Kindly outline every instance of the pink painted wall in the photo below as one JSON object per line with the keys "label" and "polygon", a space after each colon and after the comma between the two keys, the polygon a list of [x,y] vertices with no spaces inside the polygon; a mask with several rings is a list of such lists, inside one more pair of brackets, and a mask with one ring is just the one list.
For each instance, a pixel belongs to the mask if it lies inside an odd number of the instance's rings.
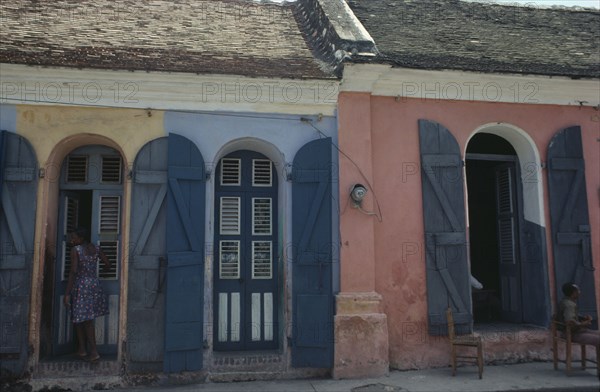
{"label": "pink painted wall", "polygon": [[[343,223],[340,228],[342,241],[340,252],[341,263],[340,267],[342,279],[340,283],[342,292],[368,292],[375,291],[375,265],[367,261],[375,259],[375,235],[374,219],[365,219],[364,215],[352,207],[353,203],[348,196],[353,185],[359,183],[366,185],[369,181],[373,186],[373,167],[371,138],[372,134],[368,131],[372,126],[370,94],[352,94],[352,103],[348,105],[349,109],[344,116],[339,117],[340,142],[344,141],[344,146],[339,146],[352,160],[340,155],[339,170],[344,176],[340,178],[340,199]],[[363,202],[363,208],[372,210],[372,192]],[[347,129],[351,132],[342,136],[342,129]]]}
{"label": "pink painted wall", "polygon": [[[339,97],[339,146],[356,164],[340,153],[341,237],[341,292],[375,291],[383,296],[383,308],[388,317],[390,364],[393,369],[448,365],[448,347],[446,339],[427,336],[427,311],[419,144],[417,123],[419,119],[433,120],[444,125],[457,139],[462,153],[471,134],[482,125],[499,122],[511,124],[526,131],[536,144],[542,162],[546,162],[546,154],[548,143],[555,133],[569,126],[579,125],[582,129],[590,221],[592,232],[592,250],[595,272],[597,304],[600,304],[600,191],[600,113],[592,108],[586,107],[498,103],[438,101],[417,99],[396,100],[392,97],[379,97],[364,93],[342,92]],[[374,192],[384,218],[381,222],[352,208],[344,198],[352,184],[365,181],[356,165],[372,185],[364,209],[374,210]],[[545,169],[542,174],[550,293],[554,296],[554,276],[547,188],[547,174]],[[488,344],[488,351],[514,350],[523,349],[523,345],[494,344]],[[549,346],[543,337],[531,340],[533,346],[543,349]]]}

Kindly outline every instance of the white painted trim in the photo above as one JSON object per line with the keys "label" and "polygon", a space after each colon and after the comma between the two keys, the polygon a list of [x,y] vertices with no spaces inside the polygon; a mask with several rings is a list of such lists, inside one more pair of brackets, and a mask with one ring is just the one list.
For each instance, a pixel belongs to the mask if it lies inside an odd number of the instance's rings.
{"label": "white painted trim", "polygon": [[[272,163],[270,160],[266,159],[252,159],[252,186],[255,187],[271,187],[272,185]],[[269,182],[264,184],[258,183],[256,182],[257,174],[257,165],[261,162],[268,162],[270,171],[269,174]]]}
{"label": "white painted trim", "polygon": [[[241,217],[241,201],[240,197],[232,196],[221,196],[219,201],[220,203],[220,212],[219,232],[221,236],[230,235],[240,235]],[[229,230],[225,229],[224,224],[226,220],[224,216],[224,211],[231,212],[234,210],[230,209],[224,208],[233,206],[233,200],[237,204],[235,205],[237,212],[235,226],[236,224],[236,229]],[[228,220],[227,223],[230,228],[231,226],[232,220]]]}
{"label": "white painted trim", "polygon": [[[267,279],[273,279],[273,241],[269,240],[258,240],[256,241],[252,241],[252,261],[251,265],[252,271],[252,279],[258,279],[256,280]],[[268,275],[256,275],[256,267],[266,267],[266,263],[263,262],[259,265],[257,265],[256,255],[257,251],[257,246],[265,246],[266,244],[268,247],[269,258],[268,261]]]}
{"label": "white painted trim", "polygon": [[[525,220],[532,222],[545,228],[544,201],[543,191],[544,187],[544,175],[543,175],[540,155],[534,140],[523,129],[508,123],[488,123],[480,126],[473,131],[465,144],[463,153],[466,154],[467,147],[473,136],[481,132],[493,134],[506,139],[516,151],[519,160],[523,197],[523,213]],[[465,187],[466,185],[466,175],[465,177]]]}
{"label": "white painted trim", "polygon": [[[240,186],[241,182],[241,174],[242,170],[241,165],[241,159],[237,158],[224,158],[221,165],[220,176],[220,186]],[[237,182],[225,183],[224,180],[225,161],[227,161],[231,163],[236,162],[237,162]]]}
{"label": "white painted trim", "polygon": [[251,293],[251,321],[252,325],[251,332],[251,341],[260,341],[261,339],[262,320],[261,313],[261,293]]}
{"label": "white painted trim", "polygon": [[[240,269],[241,265],[240,254],[240,240],[219,240],[219,279],[240,279]],[[223,257],[224,251],[224,244],[229,242],[230,246],[235,246],[236,261],[235,268],[235,275],[224,275],[223,267],[224,267]],[[232,252],[228,250],[228,253],[232,253]],[[231,272],[226,271],[227,274]],[[227,267],[232,267],[231,265]]]}
{"label": "white painted trim", "polygon": [[[327,3],[331,0],[318,0],[320,6],[326,12],[335,10],[340,12],[339,8],[342,8],[341,13],[343,15],[329,15],[329,20],[341,40],[354,41],[368,41],[373,43],[374,41],[366,29],[356,16],[345,0],[334,0],[339,4]],[[347,23],[351,23],[352,27],[356,29],[355,31],[342,25],[341,21]]]}
{"label": "white painted trim", "polygon": [[183,73],[103,70],[32,66],[1,63],[0,68],[0,103],[15,104],[39,104],[150,109],[180,111],[222,111],[295,114],[334,115],[339,89],[339,80],[260,78],[226,75],[214,75]]}
{"label": "white painted trim", "polygon": [[218,309],[219,307],[218,322],[218,342],[224,342],[228,341],[228,293],[223,293],[219,293],[219,304]]}
{"label": "white painted trim", "polygon": [[580,79],[576,80],[564,77],[509,74],[488,74],[473,72],[464,72],[448,70],[422,70],[403,68],[394,68],[388,65],[374,64],[346,64],[344,71],[343,80],[340,88],[340,92],[367,92],[377,96],[392,96],[398,99],[407,98],[452,101],[474,101],[531,104],[573,105],[595,106],[600,105],[600,79]]}
{"label": "white painted trim", "polygon": [[241,338],[241,327],[240,323],[241,319],[241,296],[240,292],[232,292],[230,295],[231,302],[230,325],[230,341],[235,342],[239,342]]}
{"label": "white painted trim", "polygon": [[[272,221],[273,217],[272,211],[273,211],[272,201],[272,197],[259,196],[261,197],[252,197],[252,236],[261,235],[272,235],[272,231],[273,223]],[[260,199],[261,200],[268,200],[268,216],[269,220],[268,225],[269,223],[268,231],[262,232],[257,231],[257,226],[256,228],[257,222],[256,215],[257,211],[256,206],[257,208],[256,201]],[[265,212],[265,210],[261,210],[260,212]]]}

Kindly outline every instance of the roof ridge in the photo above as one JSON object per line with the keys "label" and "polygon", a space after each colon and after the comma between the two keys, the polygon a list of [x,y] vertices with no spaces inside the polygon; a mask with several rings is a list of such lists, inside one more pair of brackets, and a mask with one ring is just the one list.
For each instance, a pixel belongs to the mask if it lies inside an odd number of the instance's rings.
{"label": "roof ridge", "polygon": [[366,57],[370,58],[375,57],[378,53],[374,40],[344,0],[297,0],[294,12],[296,18],[307,43],[315,56],[333,67],[337,75],[341,75],[344,60],[351,59],[357,60]]}

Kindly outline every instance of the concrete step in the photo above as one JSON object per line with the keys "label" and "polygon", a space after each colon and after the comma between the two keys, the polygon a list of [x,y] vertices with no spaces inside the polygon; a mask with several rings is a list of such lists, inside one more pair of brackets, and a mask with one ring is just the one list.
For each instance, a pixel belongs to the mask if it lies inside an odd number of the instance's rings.
{"label": "concrete step", "polygon": [[94,362],[90,362],[79,359],[63,358],[65,359],[55,359],[46,361],[44,360],[39,362],[35,374],[35,378],[63,378],[87,376],[118,376],[120,373],[120,367],[115,358],[102,358]]}
{"label": "concrete step", "polygon": [[80,376],[62,377],[37,377],[32,379],[27,383],[32,387],[32,392],[39,391],[80,391],[103,390],[109,390],[123,387],[122,381],[120,376],[106,376],[102,375],[96,376]]}
{"label": "concrete step", "polygon": [[212,362],[209,370],[213,372],[280,372],[286,369],[283,353],[275,352],[221,352],[213,354]]}

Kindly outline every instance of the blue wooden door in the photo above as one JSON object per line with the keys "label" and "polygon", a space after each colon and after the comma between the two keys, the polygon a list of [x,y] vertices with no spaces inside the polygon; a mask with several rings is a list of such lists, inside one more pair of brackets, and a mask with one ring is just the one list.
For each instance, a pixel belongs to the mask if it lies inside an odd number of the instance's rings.
{"label": "blue wooden door", "polygon": [[167,171],[168,137],[163,137],[147,143],[138,153],[134,163],[132,185],[130,232],[131,244],[129,248],[128,301],[127,336],[127,350],[129,367],[142,371],[154,371],[162,369],[163,365],[165,326],[165,285],[167,252],[166,247],[167,225],[166,217],[167,207],[166,199],[168,186],[167,179]]}
{"label": "blue wooden door", "polygon": [[106,271],[98,265],[98,276],[108,298],[109,314],[95,319],[96,343],[100,354],[116,355],[118,349],[121,255],[122,202],[124,169],[122,158],[116,150],[103,146],[87,146],[76,149],[66,157],[61,168],[56,258],[53,309],[53,355],[60,355],[71,352],[75,349],[73,331],[69,313],[63,304],[63,300],[71,266],[69,241],[68,234],[77,227],[84,227],[88,229],[91,242],[100,246],[111,262],[111,269]]}
{"label": "blue wooden door", "polygon": [[472,331],[472,316],[466,241],[463,170],[459,147],[457,141],[448,130],[440,124],[427,120],[419,120],[419,141],[420,145],[424,228],[425,232],[426,268],[428,311],[428,326],[430,335],[447,335],[446,309],[452,306],[457,334]]}
{"label": "blue wooden door", "polygon": [[277,348],[279,331],[278,314],[279,310],[277,224],[277,177],[272,162],[262,154],[249,151],[237,151],[221,159],[217,168],[215,194],[215,233],[214,296],[214,321],[215,329],[213,338],[215,350],[253,350]]}
{"label": "blue wooden door", "polygon": [[37,160],[32,147],[23,137],[3,130],[0,134],[0,310],[1,317],[0,328],[0,373],[22,375],[25,371],[28,358],[29,305],[30,301],[31,273],[33,264],[35,221],[37,193]]}
{"label": "blue wooden door", "polygon": [[202,368],[203,355],[204,285],[204,236],[205,214],[205,171],[203,159],[198,149],[191,141],[180,135],[170,134],[168,137],[167,204],[167,269],[165,325],[165,351],[163,368],[165,372],[174,372],[198,370]]}
{"label": "blue wooden door", "polygon": [[564,283],[572,282],[578,285],[581,290],[581,295],[579,299],[579,309],[581,313],[591,315],[594,320],[598,318],[596,306],[594,271],[591,248],[591,236],[599,233],[592,234],[592,229],[599,230],[590,227],[589,220],[585,176],[585,163],[583,157],[581,130],[579,126],[575,126],[559,131],[552,139],[548,148],[548,182],[551,222],[552,244],[554,256],[556,299],[562,298],[561,288]]}
{"label": "blue wooden door", "polygon": [[297,367],[333,367],[333,311],[332,268],[332,169],[331,138],[324,138],[307,143],[299,150],[294,159],[292,177],[292,224],[293,257],[292,278],[292,321],[293,325],[292,348],[292,366]]}

